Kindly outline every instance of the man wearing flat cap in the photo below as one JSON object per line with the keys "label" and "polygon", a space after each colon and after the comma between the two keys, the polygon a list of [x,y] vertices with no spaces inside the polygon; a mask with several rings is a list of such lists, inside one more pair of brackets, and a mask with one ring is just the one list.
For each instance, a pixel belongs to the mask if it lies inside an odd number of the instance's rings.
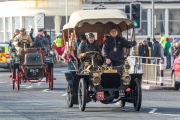
{"label": "man wearing flat cap", "polygon": [[21,55],[21,52],[24,47],[24,43],[26,43],[26,46],[27,48],[32,46],[33,45],[32,40],[30,37],[31,36],[26,35],[26,29],[25,28],[21,28],[20,30],[20,34],[19,34],[14,38],[13,43],[17,51],[17,55]]}
{"label": "man wearing flat cap", "polygon": [[102,52],[102,54],[105,59],[105,61],[107,65],[117,66],[125,64],[124,63],[124,52],[123,48],[125,47],[126,48],[130,48],[136,45],[136,41],[133,41],[131,42],[122,37],[118,36],[118,29],[116,25],[112,25],[110,29],[110,37],[107,38],[103,45]]}

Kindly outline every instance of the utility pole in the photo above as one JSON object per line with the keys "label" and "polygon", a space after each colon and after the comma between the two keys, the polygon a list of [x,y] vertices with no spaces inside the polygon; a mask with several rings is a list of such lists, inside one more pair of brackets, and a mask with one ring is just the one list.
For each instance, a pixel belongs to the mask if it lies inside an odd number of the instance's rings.
{"label": "utility pole", "polygon": [[154,0],[152,0],[152,40],[154,37]]}
{"label": "utility pole", "polygon": [[68,0],[66,0],[66,25],[68,22]]}

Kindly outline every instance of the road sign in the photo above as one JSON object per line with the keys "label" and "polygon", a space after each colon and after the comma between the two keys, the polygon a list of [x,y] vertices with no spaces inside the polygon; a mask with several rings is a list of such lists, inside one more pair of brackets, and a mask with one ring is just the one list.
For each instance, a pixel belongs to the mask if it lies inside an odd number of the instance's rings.
{"label": "road sign", "polygon": [[38,29],[43,28],[44,30],[45,26],[45,14],[43,13],[38,13],[37,16],[37,27]]}

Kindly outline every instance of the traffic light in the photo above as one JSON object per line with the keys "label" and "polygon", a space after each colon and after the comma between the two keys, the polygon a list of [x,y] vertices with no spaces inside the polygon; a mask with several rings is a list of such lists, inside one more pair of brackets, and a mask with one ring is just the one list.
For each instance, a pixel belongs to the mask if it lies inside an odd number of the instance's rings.
{"label": "traffic light", "polygon": [[130,18],[134,23],[134,28],[137,29],[141,29],[141,3],[137,2],[133,2],[131,3],[130,4]]}

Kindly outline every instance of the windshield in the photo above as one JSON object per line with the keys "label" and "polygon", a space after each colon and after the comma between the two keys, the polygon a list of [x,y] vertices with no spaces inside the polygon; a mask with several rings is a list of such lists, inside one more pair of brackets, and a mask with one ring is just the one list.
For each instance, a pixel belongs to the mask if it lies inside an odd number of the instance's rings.
{"label": "windshield", "polygon": [[4,47],[0,47],[0,52],[4,52],[5,50],[5,48]]}

